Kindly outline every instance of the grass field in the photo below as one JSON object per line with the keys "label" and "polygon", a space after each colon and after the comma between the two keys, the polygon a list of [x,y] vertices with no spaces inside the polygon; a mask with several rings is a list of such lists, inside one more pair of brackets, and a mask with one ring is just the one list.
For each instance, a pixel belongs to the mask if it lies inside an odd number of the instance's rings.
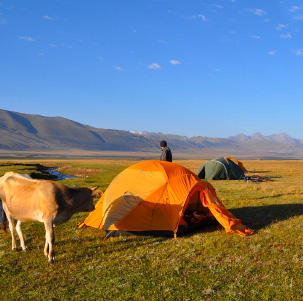
{"label": "grass field", "polygon": [[[246,225],[255,230],[255,234],[249,237],[242,237],[235,234],[227,234],[220,225],[207,226],[199,230],[175,239],[167,237],[136,236],[104,238],[104,231],[88,228],[79,230],[75,229],[77,223],[85,219],[88,213],[75,214],[70,221],[55,228],[56,240],[55,246],[56,260],[55,265],[49,265],[43,254],[44,240],[44,226],[40,223],[23,223],[23,229],[30,252],[12,252],[10,239],[5,241],[4,234],[0,233],[0,300],[7,300],[251,300],[303,300],[303,206],[302,202],[303,188],[303,161],[243,161],[246,168],[252,173],[270,177],[272,181],[257,183],[238,181],[211,181],[220,199],[229,210]],[[128,160],[18,161],[0,161],[0,177],[8,170],[44,176],[37,164],[59,167],[62,173],[77,175],[80,178],[62,181],[65,185],[92,186],[100,185],[101,189],[105,190],[115,176],[128,166],[138,162]],[[204,160],[183,160],[175,161],[196,173]]]}

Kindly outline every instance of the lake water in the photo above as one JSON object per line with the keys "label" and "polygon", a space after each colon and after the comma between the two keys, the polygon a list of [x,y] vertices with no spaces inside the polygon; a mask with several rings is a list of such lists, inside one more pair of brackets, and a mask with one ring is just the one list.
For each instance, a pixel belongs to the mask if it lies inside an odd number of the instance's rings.
{"label": "lake water", "polygon": [[62,174],[60,172],[57,168],[58,167],[51,167],[46,170],[48,173],[57,177],[56,181],[60,181],[61,180],[77,178],[77,176]]}

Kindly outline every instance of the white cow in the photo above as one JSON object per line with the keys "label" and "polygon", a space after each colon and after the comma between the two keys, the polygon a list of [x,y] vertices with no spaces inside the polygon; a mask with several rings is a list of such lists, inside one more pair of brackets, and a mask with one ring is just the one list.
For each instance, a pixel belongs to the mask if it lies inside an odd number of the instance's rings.
{"label": "white cow", "polygon": [[[44,249],[44,253],[48,258],[49,263],[53,263],[55,259],[54,248],[54,236],[53,225],[58,225],[68,221],[76,212],[88,212],[94,210],[93,199],[101,192],[96,190],[97,187],[92,189],[88,188],[70,188],[60,183],[46,180],[34,180],[27,175],[23,175],[12,172],[7,172],[4,176],[0,177],[0,196],[2,200],[2,205],[7,217],[12,238],[12,249],[15,250],[17,249],[14,231],[16,229],[20,239],[21,246],[24,251],[28,250],[24,240],[21,226],[22,222],[29,221],[36,221],[43,222],[45,226],[46,235],[46,240]],[[17,220],[16,227],[13,219]],[[2,220],[2,226],[5,221]]]}

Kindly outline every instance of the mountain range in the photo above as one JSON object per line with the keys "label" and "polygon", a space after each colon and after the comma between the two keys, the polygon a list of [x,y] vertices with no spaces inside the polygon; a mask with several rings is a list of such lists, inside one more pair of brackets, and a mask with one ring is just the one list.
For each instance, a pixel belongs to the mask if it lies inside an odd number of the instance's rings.
{"label": "mountain range", "polygon": [[249,136],[242,134],[226,138],[212,138],[199,136],[189,137],[170,134],[143,132],[130,132],[130,131],[96,128],[86,125],[61,117],[48,117],[14,112],[0,109],[0,155],[5,156],[13,153],[20,154],[23,152],[32,153],[57,153],[66,154],[72,151],[78,150],[78,153],[92,153],[101,155],[103,151],[108,153],[121,152],[125,154],[129,152],[140,152],[159,153],[159,141],[163,140],[167,140],[174,153],[180,156],[204,157],[232,155],[243,158],[276,158],[299,159],[303,158],[303,140],[293,138],[286,134],[274,134],[270,136],[265,136],[260,133],[255,133]]}

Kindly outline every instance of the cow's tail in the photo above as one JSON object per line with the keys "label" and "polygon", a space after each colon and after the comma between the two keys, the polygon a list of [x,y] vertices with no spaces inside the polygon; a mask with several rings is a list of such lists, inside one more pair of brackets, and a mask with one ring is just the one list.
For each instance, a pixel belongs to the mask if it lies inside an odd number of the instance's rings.
{"label": "cow's tail", "polygon": [[4,210],[2,210],[2,222],[1,227],[4,233],[5,237],[6,240],[7,238],[7,229],[6,231],[7,225],[7,217]]}

